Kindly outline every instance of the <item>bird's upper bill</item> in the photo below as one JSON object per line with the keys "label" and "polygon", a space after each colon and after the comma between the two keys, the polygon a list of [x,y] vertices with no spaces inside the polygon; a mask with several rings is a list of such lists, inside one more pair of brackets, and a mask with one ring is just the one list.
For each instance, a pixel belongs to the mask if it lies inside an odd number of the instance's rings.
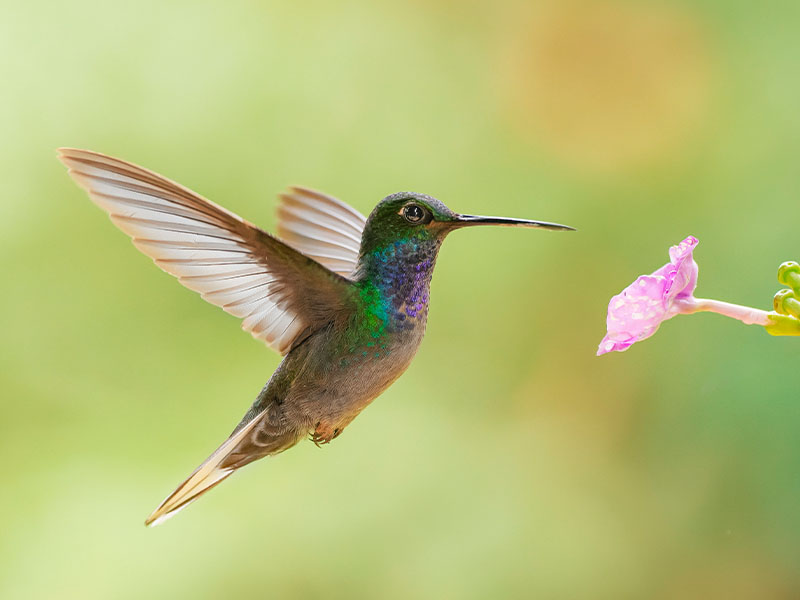
{"label": "bird's upper bill", "polygon": [[521,219],[487,216],[469,215],[455,215],[455,219],[451,222],[451,226],[455,228],[480,225],[491,225],[515,227],[528,227],[555,230],[567,230],[574,231],[575,229],[569,226],[555,223],[540,221]]}

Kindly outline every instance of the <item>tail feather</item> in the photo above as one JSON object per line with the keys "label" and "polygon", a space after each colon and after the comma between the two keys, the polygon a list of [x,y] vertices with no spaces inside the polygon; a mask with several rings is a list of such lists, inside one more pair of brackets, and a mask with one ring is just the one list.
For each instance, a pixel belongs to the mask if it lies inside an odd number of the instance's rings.
{"label": "tail feather", "polygon": [[172,516],[232,474],[237,467],[224,465],[225,461],[251,432],[260,419],[257,415],[243,427],[234,433],[173,492],[167,497],[145,521],[147,526],[160,524]]}

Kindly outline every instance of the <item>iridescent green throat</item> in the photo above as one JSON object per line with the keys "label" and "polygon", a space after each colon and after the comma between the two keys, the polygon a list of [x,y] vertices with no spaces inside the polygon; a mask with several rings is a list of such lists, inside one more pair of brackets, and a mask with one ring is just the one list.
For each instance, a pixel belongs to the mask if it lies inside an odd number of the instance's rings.
{"label": "iridescent green throat", "polygon": [[389,332],[407,329],[413,326],[415,320],[427,317],[430,281],[441,241],[424,231],[386,244],[370,252],[363,254],[359,274],[360,297],[364,312],[364,325],[374,337],[378,338]]}

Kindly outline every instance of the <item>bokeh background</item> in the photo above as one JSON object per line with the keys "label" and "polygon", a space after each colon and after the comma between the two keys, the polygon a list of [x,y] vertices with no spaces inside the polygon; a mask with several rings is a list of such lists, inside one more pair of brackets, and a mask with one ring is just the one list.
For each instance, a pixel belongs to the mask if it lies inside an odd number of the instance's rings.
{"label": "bokeh background", "polygon": [[[678,318],[624,354],[595,357],[609,298],[639,275],[666,263],[667,249],[691,233],[699,238],[700,295],[770,309],[778,263],[800,258],[797,225],[800,215],[800,5],[796,2],[568,0],[268,2],[42,2],[6,3],[0,23],[0,262],[4,279],[0,301],[0,505],[0,598],[144,598],[796,598],[800,596],[800,405],[797,383],[799,344],[710,314]],[[270,230],[275,226],[275,195],[289,183],[327,190],[367,213],[381,197],[404,188],[434,194],[458,211],[557,220],[580,228],[576,235],[488,228],[452,235],[439,258],[427,337],[412,368],[327,448],[303,443],[287,454],[253,464],[163,527],[145,530],[141,521],[231,430],[280,359],[239,329],[238,322],[154,268],[69,179],[54,154],[60,145],[91,148],[137,162],[177,180]]]}

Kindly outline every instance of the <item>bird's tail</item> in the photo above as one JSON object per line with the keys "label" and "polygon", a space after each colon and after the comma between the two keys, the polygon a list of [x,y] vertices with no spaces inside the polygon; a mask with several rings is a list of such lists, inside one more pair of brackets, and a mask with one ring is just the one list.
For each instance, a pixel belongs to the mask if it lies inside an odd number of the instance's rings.
{"label": "bird's tail", "polygon": [[173,492],[161,503],[145,521],[147,526],[160,524],[187,506],[204,493],[220,483],[234,472],[241,464],[230,465],[226,460],[251,433],[261,419],[255,417],[233,434],[208,458]]}

